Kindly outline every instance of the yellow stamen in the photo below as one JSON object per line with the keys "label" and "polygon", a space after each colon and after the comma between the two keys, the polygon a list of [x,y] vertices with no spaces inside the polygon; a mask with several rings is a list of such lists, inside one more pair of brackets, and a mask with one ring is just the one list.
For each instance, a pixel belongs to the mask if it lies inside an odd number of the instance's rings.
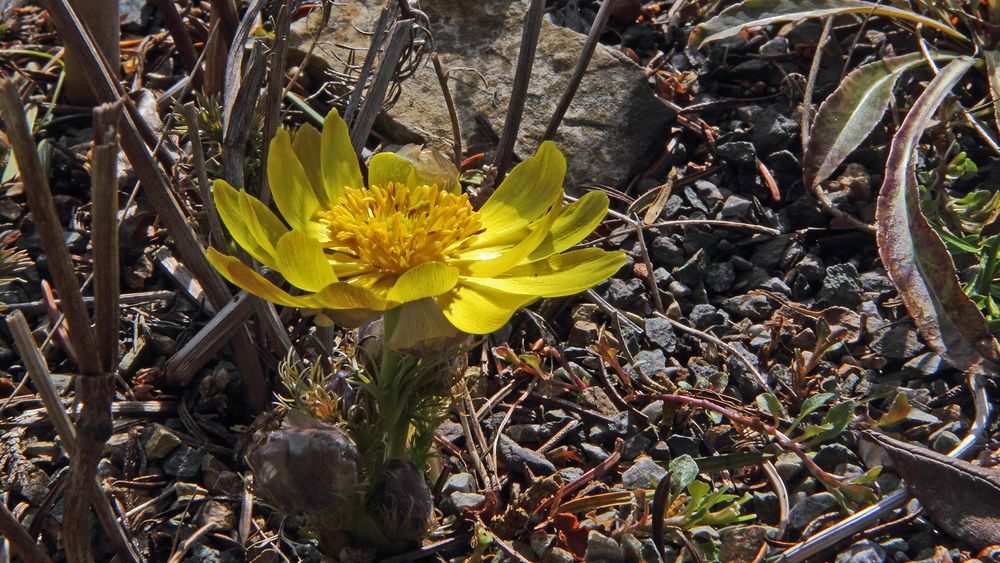
{"label": "yellow stamen", "polygon": [[322,223],[327,227],[330,244],[334,250],[344,252],[382,272],[402,273],[420,264],[435,261],[446,261],[470,246],[482,229],[479,214],[472,206],[465,194],[458,196],[427,185],[412,187],[390,182],[388,187],[347,188],[334,207],[320,213]]}

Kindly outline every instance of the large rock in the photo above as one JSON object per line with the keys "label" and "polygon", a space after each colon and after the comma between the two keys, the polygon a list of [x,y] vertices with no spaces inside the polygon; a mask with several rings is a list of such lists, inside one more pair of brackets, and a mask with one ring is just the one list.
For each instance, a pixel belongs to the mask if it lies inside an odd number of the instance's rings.
{"label": "large rock", "polygon": [[[622,186],[659,152],[672,114],[649,90],[643,70],[619,51],[599,45],[555,139],[569,160],[568,183],[592,182]],[[434,0],[422,6],[430,21],[436,49],[445,67],[452,69],[450,84],[462,125],[463,143],[470,153],[492,150],[503,127],[520,43],[525,7],[520,0]],[[584,43],[585,35],[543,21],[521,128],[515,152],[520,159],[532,155],[565,88]],[[424,143],[449,150],[452,139],[451,126],[434,69],[429,61],[402,85],[401,97],[376,126],[393,141]],[[356,49],[353,60],[360,66],[370,38],[361,32],[375,28],[382,5],[380,0],[352,0],[333,7],[328,24],[319,34],[313,60],[331,70],[343,71],[352,47]],[[295,52],[307,51],[320,14],[294,24],[290,45]]]}

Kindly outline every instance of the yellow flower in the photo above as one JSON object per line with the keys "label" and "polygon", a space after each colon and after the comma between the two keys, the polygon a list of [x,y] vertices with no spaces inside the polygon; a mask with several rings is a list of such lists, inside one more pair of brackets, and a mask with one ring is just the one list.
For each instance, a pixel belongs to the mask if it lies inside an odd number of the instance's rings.
{"label": "yellow flower", "polygon": [[355,324],[396,307],[428,308],[462,332],[481,335],[497,330],[520,308],[541,297],[568,296],[587,289],[614,274],[626,261],[623,253],[590,248],[566,251],[589,235],[607,213],[608,199],[602,192],[591,192],[570,205],[563,205],[564,157],[551,141],[543,143],[536,154],[515,167],[482,208],[475,210],[453,176],[442,176],[440,167],[391,153],[378,153],[369,162],[369,181],[366,187],[344,122],[334,110],[326,118],[322,132],[306,124],[293,136],[283,129],[271,140],[267,174],[274,200],[284,222],[261,201],[218,180],[213,185],[216,208],[236,243],[258,261],[281,274],[297,290],[295,295],[282,290],[236,258],[208,249],[208,259],[229,281],[255,295],[283,306],[322,310],[340,323]]}

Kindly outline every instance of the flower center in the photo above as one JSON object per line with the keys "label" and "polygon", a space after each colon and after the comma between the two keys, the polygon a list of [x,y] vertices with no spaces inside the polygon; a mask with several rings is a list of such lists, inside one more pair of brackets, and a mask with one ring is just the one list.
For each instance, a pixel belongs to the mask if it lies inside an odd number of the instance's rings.
{"label": "flower center", "polygon": [[327,227],[330,244],[335,250],[344,252],[381,271],[400,274],[422,263],[448,260],[470,246],[482,229],[479,214],[472,207],[467,195],[458,196],[427,185],[412,187],[390,182],[387,187],[348,188],[332,209],[320,212],[322,223]]}

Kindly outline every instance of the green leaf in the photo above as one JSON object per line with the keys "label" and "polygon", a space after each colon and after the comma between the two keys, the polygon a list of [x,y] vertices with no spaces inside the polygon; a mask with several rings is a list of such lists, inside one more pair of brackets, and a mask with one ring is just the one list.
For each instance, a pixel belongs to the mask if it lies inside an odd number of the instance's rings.
{"label": "green leaf", "polygon": [[818,444],[836,437],[847,428],[852,419],[856,404],[853,400],[848,400],[837,404],[830,408],[823,420],[821,426],[827,426],[831,427],[814,436],[808,443],[807,447],[811,447]]}
{"label": "green leaf", "polygon": [[695,480],[687,485],[687,490],[691,504],[699,504],[705,497],[711,489],[710,485],[700,480]]}
{"label": "green leaf", "polygon": [[669,467],[672,489],[676,492],[680,492],[690,485],[697,478],[699,471],[698,465],[690,455],[685,454],[675,458],[670,462]]}
{"label": "green leaf", "polygon": [[883,184],[879,194],[876,213],[877,242],[881,259],[906,308],[929,347],[956,368],[976,375],[990,377],[1000,369],[1000,353],[981,312],[960,287],[954,264],[944,245],[920,211],[918,192],[914,176],[914,162],[920,137],[941,104],[976,60],[961,56],[943,67],[912,106],[891,143]]}
{"label": "green leaf", "polygon": [[926,27],[936,29],[957,39],[968,42],[966,37],[943,21],[929,18],[913,12],[881,3],[875,3],[856,0],[746,0],[727,8],[715,17],[695,28],[689,37],[688,48],[698,49],[706,43],[719,40],[736,35],[745,27],[759,27],[776,23],[796,21],[804,19],[853,14],[884,16],[922,24]]}
{"label": "green leaf", "polygon": [[790,432],[807,416],[833,399],[835,395],[832,393],[819,393],[807,397],[801,406],[799,415],[793,422],[788,431]]}
{"label": "green leaf", "polygon": [[[832,94],[820,105],[811,129],[803,158],[803,179],[807,187],[815,186],[832,175],[835,170],[861,143],[878,126],[892,99],[894,85],[903,73],[926,64],[921,53],[912,53],[876,61],[856,68],[843,79]],[[949,57],[935,57],[939,60],[955,58]]]}
{"label": "green leaf", "polygon": [[764,411],[769,413],[773,418],[776,424],[785,414],[784,409],[779,400],[773,393],[763,393],[757,396],[756,401],[759,408]]}

